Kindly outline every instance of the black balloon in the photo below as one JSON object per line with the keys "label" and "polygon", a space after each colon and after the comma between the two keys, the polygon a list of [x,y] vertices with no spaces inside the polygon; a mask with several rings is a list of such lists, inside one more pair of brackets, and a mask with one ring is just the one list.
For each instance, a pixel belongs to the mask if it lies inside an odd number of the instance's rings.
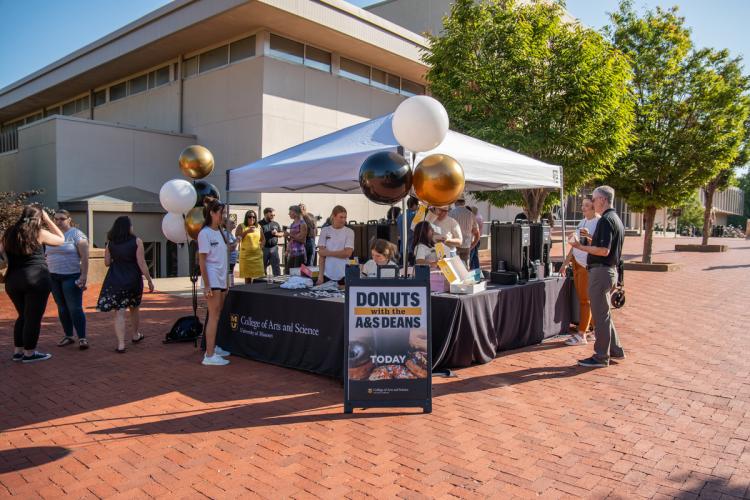
{"label": "black balloon", "polygon": [[394,152],[378,152],[368,157],[363,163],[359,172],[359,181],[363,194],[370,200],[377,204],[390,205],[403,199],[409,192],[412,186],[412,172],[405,158]]}
{"label": "black balloon", "polygon": [[216,186],[206,181],[202,180],[194,181],[194,185],[197,195],[196,206],[203,206],[205,197],[208,196],[218,199],[220,198],[218,190]]}

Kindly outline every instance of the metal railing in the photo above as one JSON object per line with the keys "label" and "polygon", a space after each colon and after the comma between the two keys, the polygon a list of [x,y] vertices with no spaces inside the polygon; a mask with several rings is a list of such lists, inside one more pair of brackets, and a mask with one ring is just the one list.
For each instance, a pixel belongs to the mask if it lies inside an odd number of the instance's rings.
{"label": "metal railing", "polygon": [[9,151],[18,150],[18,131],[19,130],[15,129],[0,132],[0,153],[4,153]]}

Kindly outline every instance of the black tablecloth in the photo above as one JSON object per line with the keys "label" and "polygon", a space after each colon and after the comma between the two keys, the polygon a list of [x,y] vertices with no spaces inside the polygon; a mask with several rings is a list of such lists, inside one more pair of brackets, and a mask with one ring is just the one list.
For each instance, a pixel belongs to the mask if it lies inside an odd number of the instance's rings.
{"label": "black tablecloth", "polygon": [[[284,290],[275,285],[262,283],[235,287],[230,290],[219,323],[218,344],[233,353],[257,360],[342,378],[344,363],[345,304],[343,298],[321,299],[303,296],[304,290]],[[571,282],[561,278],[551,278],[542,281],[513,286],[489,286],[486,291],[471,295],[434,294],[431,304],[433,347],[433,363],[436,368],[462,367],[491,361],[499,351],[540,343],[545,338],[567,332],[570,316]]]}

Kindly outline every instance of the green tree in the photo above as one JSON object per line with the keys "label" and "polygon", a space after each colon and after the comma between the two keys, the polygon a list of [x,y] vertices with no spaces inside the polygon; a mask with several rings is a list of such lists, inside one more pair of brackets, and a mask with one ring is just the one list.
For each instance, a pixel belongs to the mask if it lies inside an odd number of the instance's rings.
{"label": "green tree", "polygon": [[642,262],[651,263],[655,212],[658,208],[677,206],[687,200],[698,189],[734,161],[740,149],[747,112],[743,97],[748,85],[737,59],[731,59],[726,51],[693,50],[690,33],[676,7],[666,10],[658,8],[639,17],[633,9],[631,0],[623,0],[618,11],[610,15],[612,24],[606,31],[616,47],[629,57],[633,70],[631,87],[635,97],[635,141],[630,147],[628,153],[620,158],[608,181],[625,197],[632,209],[643,211],[645,232]]}
{"label": "green tree", "polygon": [[[737,184],[737,179],[735,173],[735,169],[746,165],[750,159],[750,111],[743,125],[744,134],[742,142],[737,155],[731,163],[720,171],[703,186],[705,194],[705,207],[703,217],[703,226],[702,245],[707,245],[711,230],[711,215],[713,207],[713,201],[715,193]],[[750,109],[750,98],[744,97],[744,103],[748,111]]]}
{"label": "green tree", "polygon": [[[456,0],[439,36],[429,36],[431,47],[422,57],[429,67],[426,77],[432,94],[444,104],[450,116],[452,127],[464,133],[513,150],[540,160],[563,167],[565,187],[570,191],[607,172],[617,156],[626,151],[633,122],[633,105],[627,87],[629,68],[627,60],[599,34],[578,24],[569,24],[562,17],[561,3],[538,0],[523,5],[512,0]],[[478,193],[476,197],[500,206],[516,203],[523,206],[530,220],[537,220],[552,200],[547,190],[533,189],[519,192],[496,192]]]}

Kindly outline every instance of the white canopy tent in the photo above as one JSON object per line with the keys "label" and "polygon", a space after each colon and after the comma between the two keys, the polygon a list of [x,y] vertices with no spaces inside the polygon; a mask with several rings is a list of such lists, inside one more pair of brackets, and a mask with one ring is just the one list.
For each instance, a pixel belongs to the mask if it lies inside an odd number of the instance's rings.
{"label": "white canopy tent", "polygon": [[[228,171],[227,191],[242,191],[284,193],[297,192],[322,193],[360,193],[358,175],[360,166],[371,154],[382,151],[397,151],[399,147],[391,129],[392,113],[332,133],[298,145],[254,162]],[[542,188],[560,189],[562,181],[561,168],[525,156],[450,130],[441,145],[434,150],[417,154],[415,164],[426,156],[436,153],[444,153],[456,159],[464,168],[466,191]]]}
{"label": "white canopy tent", "polygon": [[[240,167],[227,171],[227,193],[240,191],[251,192],[282,193],[304,192],[313,193],[361,193],[358,177],[360,166],[371,154],[383,151],[399,151],[400,146],[393,133],[391,124],[393,114],[388,114],[332,133],[306,142]],[[466,191],[543,188],[560,191],[563,200],[561,167],[545,163],[471,137],[450,130],[443,142],[434,150],[416,154],[415,165],[424,157],[437,153],[447,154],[457,160],[464,170]]]}

